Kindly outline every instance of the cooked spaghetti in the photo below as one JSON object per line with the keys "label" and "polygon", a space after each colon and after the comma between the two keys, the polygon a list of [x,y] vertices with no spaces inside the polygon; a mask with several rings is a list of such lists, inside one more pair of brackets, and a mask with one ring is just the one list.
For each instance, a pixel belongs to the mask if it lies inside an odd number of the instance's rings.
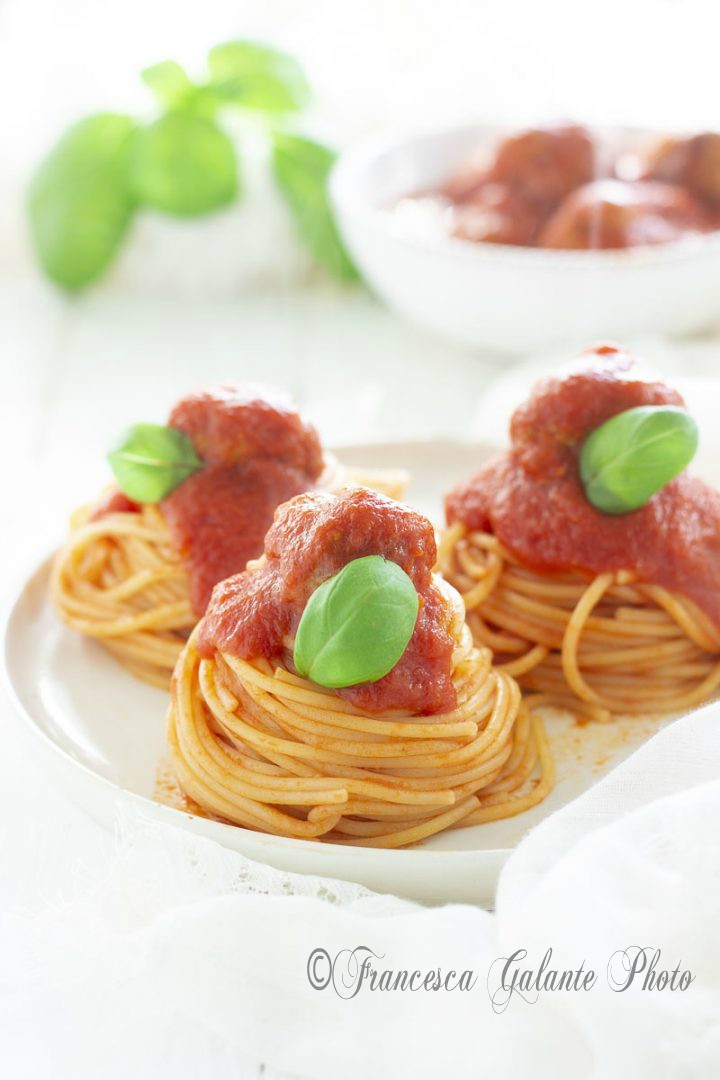
{"label": "cooked spaghetti", "polygon": [[[540,722],[523,706],[515,680],[492,669],[490,649],[474,647],[458,594],[430,571],[436,555],[432,526],[418,513],[361,488],[334,497],[318,493],[299,496],[280,508],[266,541],[264,558],[216,588],[207,613],[187,643],[174,674],[168,722],[169,745],[180,786],[208,814],[249,828],[286,836],[381,847],[399,847],[414,843],[441,831],[519,814],[542,800],[553,785],[553,767]],[[377,553],[399,564],[411,576],[420,596],[419,616],[407,649],[392,671],[377,681],[332,691],[299,676],[292,663],[294,635],[309,593],[350,560]]]}
{"label": "cooked spaghetti", "polygon": [[55,559],[51,581],[52,596],[55,607],[64,623],[76,632],[97,639],[134,675],[151,684],[166,687],[183,645],[197,618],[190,602],[188,569],[173,541],[166,522],[158,506],[144,505],[136,512],[114,511],[95,518],[84,509],[75,516],[69,537]]}
{"label": "cooked spaghetti", "polygon": [[475,643],[491,648],[500,671],[513,675],[528,693],[528,703],[559,705],[596,720],[608,720],[613,714],[676,713],[709,699],[720,685],[720,496],[697,479],[682,473],[640,509],[618,517],[603,514],[588,503],[577,476],[577,446],[591,429],[626,408],[647,404],[683,405],[680,396],[643,372],[624,354],[607,346],[562,377],[544,381],[512,419],[512,449],[447,497],[449,527],[440,544],[439,568],[463,595]]}
{"label": "cooked spaghetti", "polygon": [[634,714],[683,711],[709,699],[720,684],[720,632],[694,603],[657,585],[638,583],[628,571],[609,572],[589,578],[578,573],[543,575],[520,565],[491,533],[469,532],[462,523],[454,523],[443,536],[440,553],[440,568],[463,594],[473,639],[493,650],[498,670],[514,676],[529,693],[528,704],[550,704],[576,711],[594,720],[608,720],[613,713]]}
{"label": "cooked spaghetti", "polygon": [[247,560],[260,554],[265,533],[279,503],[315,485],[334,489],[361,477],[397,498],[403,493],[405,477],[401,470],[344,470],[330,455],[323,453],[316,432],[288,405],[227,387],[183,398],[170,413],[169,425],[187,434],[203,462],[203,469],[185,481],[158,504],[137,504],[114,488],[97,505],[80,509],[72,518],[70,535],[56,557],[52,574],[52,598],[62,621],[77,632],[97,639],[137,677],[166,688],[182,647],[205,607],[215,583],[244,568]]}

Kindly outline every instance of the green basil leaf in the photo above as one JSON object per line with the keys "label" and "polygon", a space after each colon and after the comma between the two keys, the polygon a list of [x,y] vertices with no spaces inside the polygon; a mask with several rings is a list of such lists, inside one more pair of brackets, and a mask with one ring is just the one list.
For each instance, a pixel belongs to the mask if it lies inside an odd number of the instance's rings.
{"label": "green basil leaf", "polygon": [[327,193],[327,180],[336,156],[330,149],[312,140],[284,132],[274,132],[273,137],[273,153],[272,164],[275,178],[293,216],[300,238],[319,264],[337,278],[344,280],[358,279],[358,273],[342,243],[334,220]]}
{"label": "green basil leaf", "polygon": [[197,455],[190,439],[178,429],[150,423],[137,423],[123,435],[118,444],[107,456],[119,487],[131,500],[143,503],[155,503],[160,501],[191,475],[203,467],[203,463]]}
{"label": "green basil leaf", "polygon": [[630,409],[613,417],[592,432],[583,444],[580,455],[580,474],[587,498],[596,508],[607,514],[623,514],[640,508],[661,488],[685,469],[696,453],[698,438],[697,425],[684,409],[662,406],[647,406]]}
{"label": "green basil leaf", "polygon": [[161,105],[170,110],[181,108],[194,97],[197,89],[194,85],[181,65],[174,61],[169,60],[160,62],[144,69],[140,74],[143,80],[156,96]]}
{"label": "green basil leaf", "polygon": [[378,680],[387,674],[400,660],[411,638],[418,614],[419,598],[413,582],[398,565],[379,556],[368,556],[354,560],[316,589],[306,605],[296,635],[294,650],[294,663],[299,673],[328,688],[340,688]]}
{"label": "green basil leaf", "polygon": [[230,140],[211,119],[189,113],[169,113],[138,133],[136,142],[132,175],[133,190],[138,201],[165,213],[180,216],[200,215],[219,208],[233,201],[238,191],[237,164],[234,149]]}
{"label": "green basil leaf", "polygon": [[250,109],[276,113],[299,111],[309,103],[310,88],[301,65],[289,55],[264,44],[250,41],[237,40],[220,44],[211,50],[208,61],[211,77],[210,87],[222,102]]}
{"label": "green basil leaf", "polygon": [[61,139],[36,171],[29,190],[28,209],[32,238],[40,261],[45,271],[52,280],[68,289],[78,289],[99,278],[113,258],[132,216],[133,206],[129,183],[129,173],[135,125],[131,117],[107,113],[89,117],[74,125]]}

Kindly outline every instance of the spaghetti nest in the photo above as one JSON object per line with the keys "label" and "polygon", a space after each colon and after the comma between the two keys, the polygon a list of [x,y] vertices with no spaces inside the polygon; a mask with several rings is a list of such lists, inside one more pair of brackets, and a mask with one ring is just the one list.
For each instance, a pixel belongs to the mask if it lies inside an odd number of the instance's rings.
{"label": "spaghetti nest", "polygon": [[445,576],[463,596],[475,643],[490,648],[499,662],[498,671],[514,676],[530,694],[526,699],[529,705],[553,704],[600,721],[610,720],[613,714],[677,713],[709,699],[720,685],[720,632],[693,602],[658,585],[638,582],[628,571],[606,572],[591,578],[578,573],[540,574],[519,565],[491,533],[469,531],[460,522],[447,529],[440,546],[439,565]]}
{"label": "spaghetti nest", "polygon": [[361,712],[336,694],[298,676],[290,669],[291,643],[278,663],[251,662],[220,653],[203,660],[196,649],[197,629],[189,639],[175,672],[168,719],[168,740],[180,787],[208,814],[242,826],[279,835],[393,849],[412,844],[444,830],[512,816],[540,802],[553,786],[553,767],[539,719],[530,716],[512,677],[492,670],[490,650],[475,647],[461,617],[452,678],[458,695],[454,711],[432,716]]}
{"label": "spaghetti nest", "polygon": [[51,592],[54,605],[63,622],[75,631],[97,639],[136,676],[149,683],[166,688],[182,648],[197,619],[190,604],[188,572],[171,538],[167,524],[157,506],[143,505],[138,512],[112,512],[94,521],[89,510],[84,509],[75,514],[69,536],[55,558],[51,581]]}
{"label": "spaghetti nest", "polygon": [[[72,516],[70,534],[56,557],[52,571],[51,594],[56,611],[63,622],[74,631],[99,640],[135,677],[167,690],[179,654],[198,618],[190,602],[190,577],[185,561],[175,545],[161,510],[156,505],[142,504],[138,511],[116,511],[94,519],[92,507],[83,507]],[[339,465],[332,455],[326,454],[326,466],[318,484],[330,491],[363,482],[391,498],[402,498],[407,481],[405,470],[352,468]]]}

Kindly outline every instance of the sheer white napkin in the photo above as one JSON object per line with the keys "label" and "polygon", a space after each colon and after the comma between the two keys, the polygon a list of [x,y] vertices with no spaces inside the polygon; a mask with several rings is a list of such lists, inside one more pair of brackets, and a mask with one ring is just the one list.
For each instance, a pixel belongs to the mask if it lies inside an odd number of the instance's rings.
{"label": "sheer white napkin", "polygon": [[[720,1068],[720,780],[720,706],[712,705],[671,725],[584,796],[542,823],[520,846],[502,873],[495,915],[465,905],[429,909],[342,883],[287,875],[261,867],[196,835],[123,816],[104,870],[86,877],[71,898],[36,911],[0,914],[0,1070],[9,1077],[228,1078],[254,1074],[260,1061],[275,1070],[314,1078],[478,1076],[589,1077],[710,1077]],[[307,972],[310,953],[323,948],[331,958],[358,945],[373,951],[376,970],[471,970],[477,979],[472,991],[371,991],[366,980],[353,997],[357,971],[347,953],[335,963],[338,988],[313,989]],[[551,946],[553,968],[594,969],[598,980],[591,990],[556,992],[512,994],[503,1011],[494,1011],[489,995],[499,990],[497,959],[523,948],[534,971]],[[642,990],[640,975],[624,993],[608,986],[608,962],[616,982],[622,977],[622,952],[634,946],[662,950],[658,968],[689,970],[694,978],[687,990]],[[317,954],[309,976],[321,983],[329,971],[323,954]]]}

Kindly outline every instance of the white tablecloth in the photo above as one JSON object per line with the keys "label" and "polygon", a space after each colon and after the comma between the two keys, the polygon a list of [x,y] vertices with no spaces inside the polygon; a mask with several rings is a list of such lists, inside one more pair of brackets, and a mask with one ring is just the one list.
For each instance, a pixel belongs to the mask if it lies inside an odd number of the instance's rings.
{"label": "white tablecloth", "polygon": [[[519,847],[502,874],[495,915],[466,905],[428,909],[345,885],[277,873],[178,829],[122,818],[114,848],[92,873],[81,874],[71,894],[34,912],[0,913],[0,1060],[9,1076],[184,1078],[247,1076],[262,1062],[275,1072],[318,1078],[385,1076],[423,1078],[489,1075],[629,1079],[640,1077],[701,1078],[715,1075],[720,1064],[720,926],[716,914],[720,873],[720,783],[715,778],[720,750],[720,707],[714,705],[667,728],[596,787],[538,827]],[[522,949],[535,973],[550,947],[553,968],[594,971],[598,981],[587,991],[507,993],[500,982],[498,961]],[[384,991],[360,983],[348,952],[361,946],[377,971],[472,971],[472,990]],[[661,951],[657,970],[690,972],[688,989],[644,989],[639,975],[624,992],[622,956],[641,948]],[[318,989],[327,979],[329,958],[334,958],[336,982]],[[17,873],[12,843],[0,856]],[[65,844],[66,859],[76,844]]]}

